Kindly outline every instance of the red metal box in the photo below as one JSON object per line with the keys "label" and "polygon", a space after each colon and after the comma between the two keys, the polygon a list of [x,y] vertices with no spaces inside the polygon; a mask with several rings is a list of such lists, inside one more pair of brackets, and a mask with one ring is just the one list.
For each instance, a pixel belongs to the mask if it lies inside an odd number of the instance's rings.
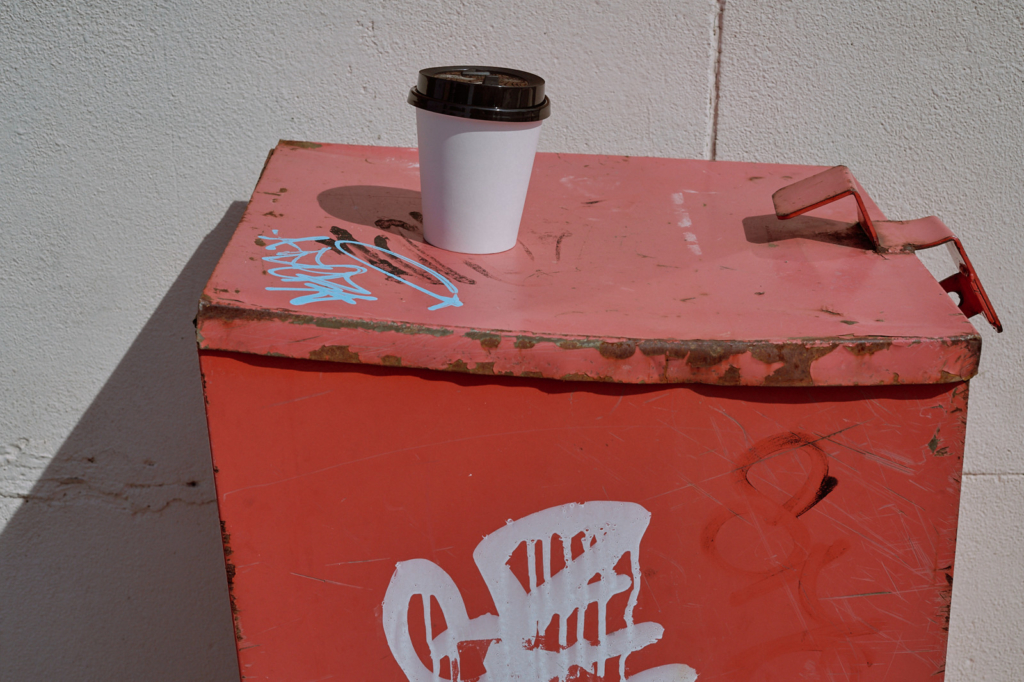
{"label": "red metal box", "polygon": [[[772,193],[823,169],[812,167],[620,157],[538,154],[517,248],[501,254],[473,257],[437,249],[421,241],[416,150],[282,142],[268,160],[246,213],[205,291],[196,323],[242,677],[263,680],[664,681],[879,680],[942,679],[953,568],[968,383],[979,363],[980,336],[914,254],[877,252],[858,227],[855,203],[836,202],[784,223],[774,216]],[[882,220],[868,199],[863,210]]]}

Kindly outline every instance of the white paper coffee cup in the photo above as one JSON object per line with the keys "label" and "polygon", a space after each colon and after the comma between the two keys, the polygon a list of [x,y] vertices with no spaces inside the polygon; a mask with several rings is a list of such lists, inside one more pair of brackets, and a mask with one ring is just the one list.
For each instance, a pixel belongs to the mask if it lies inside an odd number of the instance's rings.
{"label": "white paper coffee cup", "polygon": [[409,102],[417,106],[417,115],[424,235],[428,243],[452,251],[477,254],[497,253],[512,248],[516,242],[543,118],[549,114],[550,103],[543,93],[544,80],[525,72],[494,67],[455,66],[421,70],[417,86],[410,92]]}

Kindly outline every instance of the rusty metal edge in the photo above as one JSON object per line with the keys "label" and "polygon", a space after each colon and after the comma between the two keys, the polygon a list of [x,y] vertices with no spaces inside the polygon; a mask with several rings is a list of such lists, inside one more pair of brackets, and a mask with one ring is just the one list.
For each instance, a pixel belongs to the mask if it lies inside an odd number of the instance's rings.
{"label": "rusty metal edge", "polygon": [[205,293],[200,302],[197,325],[208,319],[216,319],[227,322],[239,321],[244,322],[279,321],[301,325],[310,325],[327,329],[359,329],[380,332],[396,332],[404,334],[424,334],[437,337],[455,335],[454,330],[445,328],[436,328],[420,325],[395,322],[363,320],[356,318],[337,318],[298,314],[287,311],[259,310],[214,304],[209,302]]}
{"label": "rusty metal edge", "polygon": [[[276,355],[247,350],[240,345],[211,340],[203,336],[202,329],[206,321],[249,324],[269,321],[312,326],[330,330],[452,337],[477,342],[483,351],[492,351],[503,345],[506,350],[527,351],[540,344],[550,345],[566,351],[595,351],[603,362],[625,361],[637,354],[664,361],[664,369],[657,379],[629,381],[599,372],[572,372],[562,375],[526,368],[521,371],[495,371],[495,361],[474,361],[472,365],[459,358],[442,365],[423,363],[388,355],[377,358],[363,357],[347,345],[329,344],[304,354],[281,353],[286,357],[343,363],[388,366],[498,376],[623,383],[692,384],[787,387],[798,386],[887,385],[905,383],[951,383],[969,380],[977,374],[982,342],[978,333],[939,338],[897,337],[861,337],[849,336],[736,341],[659,339],[616,339],[522,334],[509,330],[479,330],[447,327],[443,328],[396,322],[304,315],[286,311],[242,309],[202,300],[197,318],[197,342],[200,350],[225,351],[262,355]],[[960,364],[969,371],[954,374],[940,369],[933,380],[922,381],[893,372],[886,380],[877,379],[861,383],[849,382],[814,381],[809,368],[813,362],[842,348],[858,358],[888,352],[892,346],[907,347],[926,342],[941,345],[965,354],[967,359]],[[781,365],[755,382],[753,377],[744,376],[730,360],[746,354],[765,365]],[[685,361],[686,373],[670,372],[672,361]]]}

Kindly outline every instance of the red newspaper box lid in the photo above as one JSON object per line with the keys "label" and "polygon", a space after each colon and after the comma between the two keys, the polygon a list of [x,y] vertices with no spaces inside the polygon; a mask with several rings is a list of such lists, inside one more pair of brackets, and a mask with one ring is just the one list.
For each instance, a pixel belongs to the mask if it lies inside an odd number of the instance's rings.
{"label": "red newspaper box lid", "polygon": [[[495,255],[466,255],[442,250],[422,242],[417,151],[413,149],[283,142],[271,153],[243,218],[203,294],[197,321],[199,348],[286,357],[498,375],[637,383],[697,383],[757,386],[858,385],[956,382],[976,375],[981,338],[959,308],[913,253],[879,253],[858,226],[856,202],[840,200],[788,221],[777,219],[771,196],[779,189],[822,171],[822,167],[614,156],[537,154],[517,247]],[[868,198],[865,208],[874,220],[885,219]]]}

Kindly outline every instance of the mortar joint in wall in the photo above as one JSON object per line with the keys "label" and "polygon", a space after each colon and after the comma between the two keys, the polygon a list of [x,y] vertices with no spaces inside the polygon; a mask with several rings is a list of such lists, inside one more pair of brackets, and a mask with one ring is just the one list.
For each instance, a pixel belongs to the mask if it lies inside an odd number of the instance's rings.
{"label": "mortar joint in wall", "polygon": [[717,160],[717,146],[721,76],[721,68],[723,48],[723,25],[726,0],[714,0],[715,13],[710,44],[713,46],[712,59],[709,78],[708,138],[705,152],[708,160]]}

